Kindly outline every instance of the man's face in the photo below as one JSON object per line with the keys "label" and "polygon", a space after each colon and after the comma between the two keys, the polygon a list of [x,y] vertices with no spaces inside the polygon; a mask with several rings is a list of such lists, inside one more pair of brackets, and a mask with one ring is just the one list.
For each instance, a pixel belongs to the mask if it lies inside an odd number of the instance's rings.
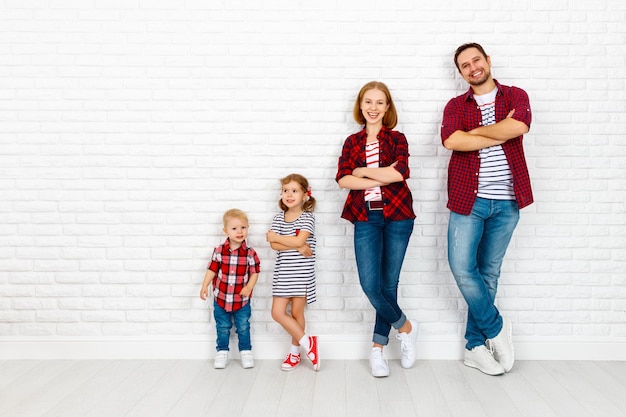
{"label": "man's face", "polygon": [[490,69],[491,65],[490,57],[484,57],[477,48],[468,48],[459,54],[457,58],[457,62],[460,73],[465,80],[472,86],[479,86],[488,81],[491,77]]}

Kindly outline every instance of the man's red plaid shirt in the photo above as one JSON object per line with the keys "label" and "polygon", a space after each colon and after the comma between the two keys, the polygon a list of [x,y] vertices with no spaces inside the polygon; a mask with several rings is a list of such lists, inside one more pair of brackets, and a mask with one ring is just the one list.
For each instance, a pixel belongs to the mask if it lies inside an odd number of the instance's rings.
{"label": "man's red plaid shirt", "polygon": [[[470,215],[477,195],[480,164],[479,151],[471,151],[465,152],[453,151],[448,168],[448,207],[451,211],[464,215]],[[457,130],[467,132],[482,125],[482,114],[473,96],[473,92],[471,88],[466,93],[450,100],[444,110],[443,122],[441,128],[442,143]],[[533,202],[533,197],[529,175],[523,148],[523,135],[501,144],[513,177],[513,185],[517,204],[520,209],[529,205]],[[494,80],[498,88],[495,104],[496,122],[505,119],[511,110],[515,109],[512,118],[522,122],[530,127],[532,115],[527,93],[520,88],[502,85]]]}
{"label": "man's red plaid shirt", "polygon": [[249,297],[244,297],[239,294],[243,288],[248,283],[250,274],[260,273],[260,262],[255,250],[247,246],[245,240],[242,244],[241,247],[235,250],[230,249],[229,239],[227,238],[224,244],[220,245],[215,248],[210,262],[208,268],[216,274],[212,283],[213,289],[214,297],[218,305],[228,312],[239,310],[249,302]]}

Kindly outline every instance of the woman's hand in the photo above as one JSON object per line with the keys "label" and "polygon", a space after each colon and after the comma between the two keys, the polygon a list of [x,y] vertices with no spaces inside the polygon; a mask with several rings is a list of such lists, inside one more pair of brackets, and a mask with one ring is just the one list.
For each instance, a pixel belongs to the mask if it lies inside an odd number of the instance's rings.
{"label": "woman's hand", "polygon": [[352,175],[358,178],[365,178],[365,169],[364,169],[361,167],[357,167],[352,171]]}

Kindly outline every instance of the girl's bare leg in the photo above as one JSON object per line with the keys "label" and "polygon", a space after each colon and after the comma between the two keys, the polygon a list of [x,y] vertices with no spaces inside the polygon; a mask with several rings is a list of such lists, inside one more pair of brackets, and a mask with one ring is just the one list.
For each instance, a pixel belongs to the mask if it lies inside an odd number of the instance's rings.
{"label": "girl's bare leg", "polygon": [[[289,333],[292,338],[292,343],[296,346],[298,346],[300,341],[305,334],[304,329],[304,307],[307,303],[303,297],[286,298],[280,297],[274,297],[271,311],[272,317],[278,323]],[[290,302],[292,302],[292,307],[291,316],[287,312],[287,307]],[[302,299],[303,303],[301,307],[298,300]]]}

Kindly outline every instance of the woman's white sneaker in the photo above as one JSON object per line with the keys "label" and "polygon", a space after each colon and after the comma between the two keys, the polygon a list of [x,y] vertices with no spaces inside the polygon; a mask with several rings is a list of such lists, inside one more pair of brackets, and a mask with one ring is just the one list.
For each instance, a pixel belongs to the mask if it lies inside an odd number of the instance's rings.
{"label": "woman's white sneaker", "polygon": [[389,376],[390,372],[389,367],[387,361],[383,358],[382,349],[375,346],[372,350],[370,358],[370,364],[372,375],[375,377],[385,377]]}
{"label": "woman's white sneaker", "polygon": [[402,355],[401,362],[402,367],[406,369],[411,368],[414,364],[416,360],[417,347],[416,346],[418,331],[418,325],[417,321],[411,320],[410,321],[412,328],[411,333],[398,333],[396,336],[397,339],[401,341],[401,351]]}

